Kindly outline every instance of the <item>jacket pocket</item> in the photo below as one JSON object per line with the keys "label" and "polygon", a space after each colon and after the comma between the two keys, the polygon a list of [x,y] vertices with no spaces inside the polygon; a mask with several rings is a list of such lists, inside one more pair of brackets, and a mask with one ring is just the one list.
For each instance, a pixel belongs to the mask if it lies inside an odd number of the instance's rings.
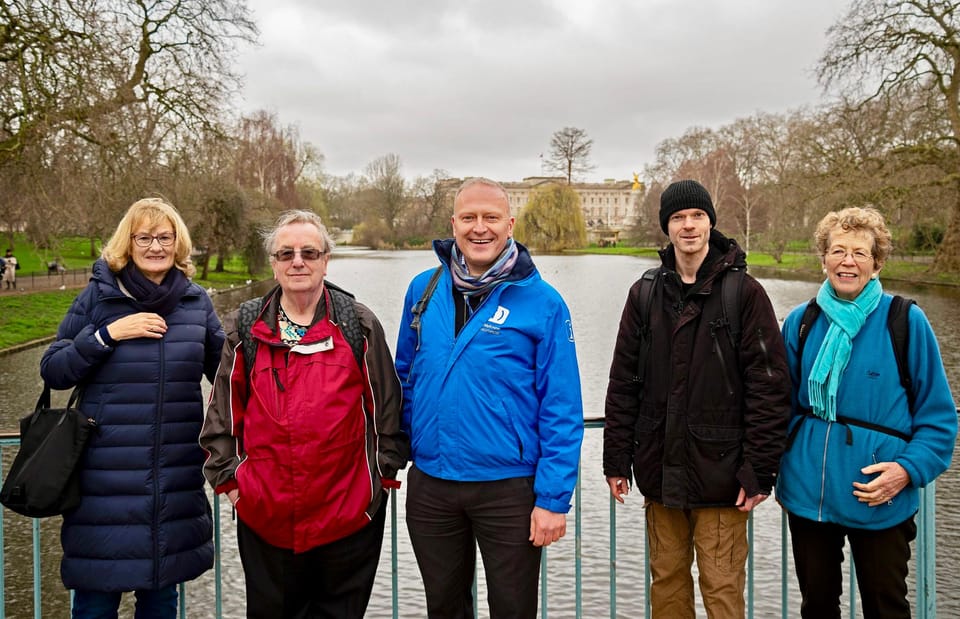
{"label": "jacket pocket", "polygon": [[736,478],[736,474],[742,462],[742,451],[743,431],[738,427],[706,426],[691,426],[688,458],[690,489],[689,495],[694,502],[709,504],[734,504],[739,491],[739,483]]}
{"label": "jacket pocket", "polygon": [[274,501],[268,495],[267,489],[269,484],[264,475],[264,468],[270,468],[270,460],[253,460],[247,457],[238,467],[235,474],[238,488],[238,500],[235,506],[238,517],[251,529],[263,537],[271,527],[282,526],[289,526],[289,522],[282,523],[274,521]]}
{"label": "jacket pocket", "polygon": [[661,497],[663,452],[664,446],[664,417],[653,418],[640,415],[637,420],[634,435],[634,447],[633,470],[637,487],[643,495],[657,498]]}

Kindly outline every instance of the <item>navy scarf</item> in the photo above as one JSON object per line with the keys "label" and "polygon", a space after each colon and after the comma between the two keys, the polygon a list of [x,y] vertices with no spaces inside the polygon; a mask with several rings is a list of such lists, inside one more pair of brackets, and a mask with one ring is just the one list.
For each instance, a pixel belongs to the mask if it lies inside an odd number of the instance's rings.
{"label": "navy scarf", "polygon": [[186,291],[189,281],[182,271],[174,267],[169,270],[159,285],[145,277],[131,259],[117,275],[119,281],[143,310],[166,316],[173,311]]}

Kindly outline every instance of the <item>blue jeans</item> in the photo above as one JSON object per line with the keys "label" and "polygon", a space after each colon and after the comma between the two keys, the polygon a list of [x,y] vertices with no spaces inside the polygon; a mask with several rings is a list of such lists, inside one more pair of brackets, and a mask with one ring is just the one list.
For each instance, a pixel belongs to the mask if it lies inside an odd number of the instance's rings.
{"label": "blue jeans", "polygon": [[[106,592],[86,590],[76,590],[74,593],[72,619],[117,619],[122,592]],[[136,590],[135,619],[175,619],[177,615],[178,592],[176,584],[157,590]]]}

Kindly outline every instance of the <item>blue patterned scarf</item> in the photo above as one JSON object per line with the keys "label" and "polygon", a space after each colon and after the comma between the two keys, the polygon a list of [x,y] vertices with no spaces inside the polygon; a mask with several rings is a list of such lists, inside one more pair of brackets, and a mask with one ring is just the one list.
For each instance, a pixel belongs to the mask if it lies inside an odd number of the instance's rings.
{"label": "blue patterned scarf", "polygon": [[507,279],[516,263],[519,253],[519,249],[513,238],[509,238],[507,243],[500,255],[490,268],[480,276],[470,276],[465,260],[456,244],[453,244],[450,261],[450,271],[456,288],[466,297],[484,294],[497,284]]}
{"label": "blue patterned scarf", "polygon": [[824,281],[817,295],[816,301],[828,319],[830,324],[812,367],[808,382],[810,405],[815,415],[828,421],[836,421],[836,401],[839,384],[850,358],[852,347],[852,340],[858,333],[868,317],[878,306],[883,291],[879,280],[871,278],[855,300],[850,301],[839,298],[828,280]]}

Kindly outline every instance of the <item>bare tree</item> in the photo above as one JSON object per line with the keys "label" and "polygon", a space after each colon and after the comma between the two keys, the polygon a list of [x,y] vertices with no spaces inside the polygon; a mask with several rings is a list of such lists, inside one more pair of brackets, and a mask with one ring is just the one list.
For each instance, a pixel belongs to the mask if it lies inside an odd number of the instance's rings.
{"label": "bare tree", "polygon": [[0,23],[5,23],[0,40],[0,164],[18,155],[26,145],[44,135],[60,130],[75,131],[95,141],[87,123],[130,105],[151,100],[184,123],[202,122],[224,102],[226,94],[235,86],[237,77],[232,66],[234,43],[253,40],[257,32],[244,3],[237,0],[134,0],[120,3],[103,0],[7,0],[0,5]]}
{"label": "bare tree", "polygon": [[[239,81],[232,64],[237,43],[254,41],[256,29],[242,0],[125,0],[6,0],[0,4],[0,196],[14,196],[5,206],[16,213],[16,222],[31,228],[45,225],[48,211],[61,205],[52,186],[71,169],[88,184],[69,197],[75,202],[84,191],[94,198],[83,205],[91,212],[90,226],[76,232],[90,235],[92,245],[103,221],[151,188],[157,193],[163,165],[185,134],[215,125]],[[39,181],[25,193],[13,190],[7,170],[25,170]],[[68,169],[56,169],[65,162],[55,155],[67,146],[74,155]]]}
{"label": "bare tree", "polygon": [[551,140],[549,156],[544,163],[547,168],[564,176],[568,184],[572,183],[574,177],[591,171],[595,168],[590,162],[590,156],[593,140],[588,137],[585,130],[573,127],[565,127],[553,133]]}
{"label": "bare tree", "polygon": [[368,164],[365,173],[369,186],[375,192],[375,200],[374,211],[392,232],[395,228],[406,206],[406,183],[401,174],[401,161],[399,156],[391,153],[378,158]]}
{"label": "bare tree", "polygon": [[[822,84],[828,88],[835,86],[846,92],[865,94],[869,100],[882,96],[897,97],[904,89],[930,85],[942,96],[950,129],[938,139],[949,142],[954,151],[960,149],[960,28],[960,3],[947,0],[855,0],[846,15],[830,28],[828,47],[818,65],[818,73]],[[952,214],[932,267],[934,271],[960,271],[960,199],[955,199],[951,206]],[[944,182],[960,183],[960,175],[955,171]]]}
{"label": "bare tree", "polygon": [[449,173],[441,169],[435,169],[431,175],[416,178],[411,187],[411,201],[410,216],[406,227],[408,236],[423,235],[432,238],[449,234],[450,228],[450,217],[456,185],[449,181]]}
{"label": "bare tree", "polygon": [[318,168],[323,159],[319,151],[310,144],[301,140],[298,128],[293,125],[282,127],[276,115],[262,110],[240,119],[237,138],[238,142],[235,166],[236,179],[240,185],[276,199],[287,208],[301,208],[306,205],[301,203],[302,193],[298,188],[298,183],[304,173],[312,168]]}

